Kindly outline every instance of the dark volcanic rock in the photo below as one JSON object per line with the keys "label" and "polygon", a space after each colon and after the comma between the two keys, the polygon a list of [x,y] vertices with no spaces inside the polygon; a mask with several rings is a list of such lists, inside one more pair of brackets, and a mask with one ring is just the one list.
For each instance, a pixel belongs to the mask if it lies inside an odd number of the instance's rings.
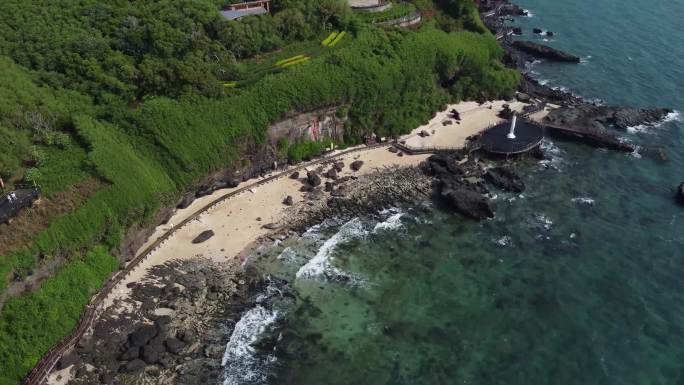
{"label": "dark volcanic rock", "polygon": [[521,27],[513,27],[512,32],[513,30],[513,34],[519,36],[523,35],[523,31]]}
{"label": "dark volcanic rock", "polygon": [[540,34],[544,31],[542,29],[538,28],[533,28],[533,33],[536,34]]}
{"label": "dark volcanic rock", "polygon": [[521,102],[525,103],[529,103],[531,99],[530,95],[521,92],[516,95],[516,99]]}
{"label": "dark volcanic rock", "polygon": [[180,202],[177,206],[177,208],[182,209],[184,209],[190,206],[194,201],[196,197],[196,193],[191,192],[184,195]]}
{"label": "dark volcanic rock", "polygon": [[526,53],[538,58],[562,62],[579,63],[580,59],[579,57],[566,53],[544,45],[528,41],[516,41],[512,43],[514,47]]}
{"label": "dark volcanic rock", "polygon": [[293,172],[290,176],[291,179],[298,179],[300,175],[298,171],[294,171],[296,172]]}
{"label": "dark volcanic rock", "polygon": [[120,371],[126,373],[137,373],[142,371],[146,366],[145,362],[143,360],[139,359],[135,359],[135,360],[129,362],[121,367]]}
{"label": "dark volcanic rock", "polygon": [[389,152],[393,153],[397,153],[398,151],[398,149],[396,147],[392,146],[390,146],[388,150],[389,150]]}
{"label": "dark volcanic rock", "polygon": [[309,185],[315,187],[320,185],[321,183],[321,179],[319,175],[315,172],[314,171],[310,171],[308,172],[307,173],[307,181]]}
{"label": "dark volcanic rock", "polygon": [[683,205],[684,205],[684,182],[681,182],[677,189],[676,196],[676,198],[677,202]]}
{"label": "dark volcanic rock", "polygon": [[288,206],[292,206],[294,204],[293,197],[289,195],[283,200],[283,204],[287,205]]}
{"label": "dark volcanic rock", "polygon": [[157,335],[157,328],[153,325],[143,325],[129,335],[129,340],[132,346],[142,346],[144,345]]}
{"label": "dark volcanic rock", "polygon": [[202,243],[206,241],[215,235],[215,233],[211,230],[206,230],[201,233],[195,238],[192,241],[193,244],[197,244]]}
{"label": "dark volcanic rock", "polygon": [[553,37],[554,35],[555,34],[551,31],[547,31],[546,34],[546,36]]}
{"label": "dark volcanic rock", "polygon": [[356,160],[358,161],[355,161],[350,164],[350,168],[354,171],[359,171],[363,165],[364,163],[364,162],[360,160]]}
{"label": "dark volcanic rock", "polygon": [[583,105],[575,106],[556,109],[550,112],[546,119],[547,122],[557,125],[576,127],[602,127],[605,125],[613,125],[618,128],[623,129],[640,125],[654,125],[662,121],[672,110],[664,108],[644,109],[620,107],[598,106],[585,104]]}
{"label": "dark volcanic rock", "polygon": [[66,368],[80,361],[80,358],[77,353],[72,351],[72,352],[61,357],[57,364],[57,369],[61,370],[62,369]]}
{"label": "dark volcanic rock", "polygon": [[124,361],[129,361],[138,358],[140,354],[140,347],[138,346],[132,346],[125,351],[119,356],[119,360]]}
{"label": "dark volcanic rock", "polygon": [[326,172],[326,177],[330,178],[331,179],[335,179],[339,176],[337,176],[337,172],[335,168],[332,168]]}
{"label": "dark volcanic rock", "polygon": [[614,113],[613,116],[615,126],[623,129],[640,125],[652,125],[661,122],[672,110],[663,108],[647,109],[625,108],[617,108]]}
{"label": "dark volcanic rock", "polygon": [[445,189],[443,187],[441,194],[444,199],[458,212],[466,217],[478,220],[481,220],[494,217],[494,209],[491,201],[480,193],[463,188],[459,188],[453,189],[449,188]]}
{"label": "dark volcanic rock", "polygon": [[486,180],[496,186],[506,191],[519,193],[524,191],[525,186],[522,180],[511,167],[503,166],[499,167],[490,168],[485,175]]}
{"label": "dark volcanic rock", "polygon": [[497,115],[503,119],[512,119],[513,113],[513,112],[511,109],[509,104],[505,104],[502,106],[502,110]]}
{"label": "dark volcanic rock", "polygon": [[169,338],[165,341],[165,343],[168,352],[175,354],[179,354],[184,348],[186,344],[176,338],[173,337]]}
{"label": "dark volcanic rock", "polygon": [[337,162],[334,164],[334,168],[338,171],[336,172],[342,172],[344,168],[345,165],[344,162],[339,161],[341,162]]}
{"label": "dark volcanic rock", "polygon": [[142,352],[142,359],[148,364],[154,364],[158,362],[161,355],[165,350],[164,346],[160,344],[151,344],[143,347]]}

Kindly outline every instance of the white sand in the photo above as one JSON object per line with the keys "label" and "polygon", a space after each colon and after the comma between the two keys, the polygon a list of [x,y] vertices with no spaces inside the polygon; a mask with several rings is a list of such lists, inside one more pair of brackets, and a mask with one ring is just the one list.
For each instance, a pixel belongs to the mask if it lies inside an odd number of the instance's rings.
{"label": "white sand", "polygon": [[[287,222],[282,213],[288,207],[281,203],[286,196],[291,195],[295,202],[302,201],[304,193],[300,192],[301,182],[285,176],[226,200],[213,207],[180,229],[144,260],[125,278],[115,288],[105,302],[105,307],[111,306],[115,300],[126,298],[131,290],[125,286],[131,282],[137,282],[142,280],[150,267],[175,259],[185,259],[200,256],[220,262],[232,259],[257,239],[273,231],[261,227],[269,223]],[[345,155],[341,160],[345,162],[345,170],[338,175],[363,175],[387,166],[404,166],[417,165],[429,155],[406,156],[400,157],[388,151],[387,146]],[[190,207],[176,212],[169,223],[176,223],[180,222],[202,207],[235,189],[224,189],[196,200]],[[202,232],[210,229],[216,233],[212,238],[202,244],[192,244],[192,239]],[[162,225],[138,252],[143,250],[169,229],[171,225]],[[349,168],[349,164],[356,159],[364,160],[364,165],[359,172],[353,173]]]}
{"label": "white sand", "polygon": [[[304,193],[299,192],[302,183],[285,176],[219,203],[183,227],[154,251],[117,285],[105,302],[105,308],[113,305],[115,300],[127,298],[131,290],[126,287],[128,283],[141,281],[151,267],[176,259],[185,259],[200,256],[220,262],[233,259],[257,239],[273,232],[261,226],[270,223],[285,223],[283,199],[290,194],[295,202],[302,201]],[[462,147],[465,143],[465,138],[479,132],[500,121],[496,114],[506,102],[497,100],[490,110],[488,104],[479,107],[477,103],[469,102],[448,106],[447,111],[440,112],[426,125],[418,128],[404,138],[412,146],[439,147]],[[345,170],[340,175],[363,175],[384,167],[417,165],[430,155],[399,156],[388,151],[387,146],[346,154],[341,160],[345,162]],[[147,242],[140,248],[139,253],[170,229],[173,225],[181,222],[206,205],[235,189],[224,189],[198,199],[185,209],[177,210],[168,224],[159,226]],[[441,125],[453,107],[461,113],[462,124]],[[191,244],[192,239],[205,230],[212,230],[216,233],[212,238],[202,244]],[[362,169],[356,173],[351,172],[348,164],[357,159],[365,161]],[[522,111],[523,103],[508,102],[515,111]],[[431,133],[430,137],[422,138],[417,135],[423,129]],[[241,184],[239,188],[256,181],[249,181]]]}
{"label": "white sand", "polygon": [[[520,102],[495,101],[486,103],[480,106],[475,102],[465,102],[453,105],[448,105],[446,110],[439,113],[425,125],[419,127],[414,130],[405,138],[407,146],[412,149],[452,149],[465,147],[466,138],[504,121],[496,115],[501,111],[503,104],[509,104],[512,110],[521,112],[525,104]],[[460,123],[453,119],[450,112],[453,108],[457,110],[461,118]],[[425,130],[430,136],[422,137],[418,134]],[[448,120],[449,124],[443,125]]]}

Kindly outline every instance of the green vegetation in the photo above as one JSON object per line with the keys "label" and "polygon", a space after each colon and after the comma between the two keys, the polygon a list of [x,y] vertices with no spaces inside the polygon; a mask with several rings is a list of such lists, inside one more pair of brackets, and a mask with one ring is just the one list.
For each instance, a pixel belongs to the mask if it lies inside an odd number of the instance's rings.
{"label": "green vegetation", "polygon": [[[116,266],[106,251],[117,250],[126,230],[150,223],[160,207],[174,203],[179,195],[208,173],[239,164],[242,153],[265,143],[267,126],[293,112],[339,105],[348,106],[338,112],[346,118],[345,144],[355,144],[368,132],[388,137],[405,133],[426,121],[447,102],[470,98],[510,96],[518,83],[518,74],[501,66],[502,51],[491,35],[469,21],[474,11],[470,0],[456,16],[443,15],[448,22],[427,23],[416,31],[384,30],[357,22],[343,0],[274,0],[274,14],[228,22],[221,19],[214,0],[156,0],[104,2],[68,0],[58,2],[8,0],[0,2],[0,147],[0,174],[8,181],[37,180],[48,194],[66,189],[87,178],[99,178],[107,183],[75,210],[57,218],[23,250],[0,257],[0,288],[4,289],[13,275],[21,278],[31,273],[40,259],[64,258],[64,268],[34,293],[7,302],[0,315],[0,384],[17,383],[44,351],[70,331],[88,298]],[[277,153],[294,161],[310,158],[324,150],[329,143],[280,141]]]}
{"label": "green vegetation", "polygon": [[28,372],[42,355],[46,351],[56,344],[76,326],[80,315],[93,294],[97,292],[111,273],[117,269],[117,261],[101,247],[96,247],[90,252],[66,266],[62,269],[38,291],[9,301],[5,304],[0,322],[0,384],[15,384]]}
{"label": "green vegetation", "polygon": [[365,22],[372,23],[379,23],[397,19],[408,16],[416,11],[416,7],[414,4],[406,2],[397,2],[392,4],[392,7],[382,12],[369,12],[357,13],[357,17],[358,17]]}
{"label": "green vegetation", "polygon": [[310,160],[317,156],[321,155],[325,150],[330,148],[333,143],[331,140],[327,139],[322,141],[317,141],[307,140],[290,145],[287,153],[289,162],[296,163],[306,160]]}

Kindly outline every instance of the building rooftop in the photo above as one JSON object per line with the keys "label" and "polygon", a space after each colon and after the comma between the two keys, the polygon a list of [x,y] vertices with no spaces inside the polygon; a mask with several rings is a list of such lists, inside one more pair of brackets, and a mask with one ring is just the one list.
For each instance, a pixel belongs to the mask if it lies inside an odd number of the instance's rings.
{"label": "building rooftop", "polygon": [[262,7],[257,7],[255,8],[244,9],[238,10],[225,10],[220,12],[222,16],[228,20],[236,20],[246,16],[259,15],[267,13],[269,11]]}

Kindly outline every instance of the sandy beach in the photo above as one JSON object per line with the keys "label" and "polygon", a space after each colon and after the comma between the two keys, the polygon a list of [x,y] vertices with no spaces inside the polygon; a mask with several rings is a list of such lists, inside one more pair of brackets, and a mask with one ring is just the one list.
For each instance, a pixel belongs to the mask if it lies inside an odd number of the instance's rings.
{"label": "sandy beach", "polygon": [[[129,283],[143,280],[150,268],[175,259],[182,260],[200,256],[219,262],[226,262],[245,252],[256,240],[274,231],[263,227],[271,223],[288,225],[284,213],[288,206],[282,203],[285,197],[292,196],[295,203],[302,201],[305,193],[300,192],[301,182],[284,176],[225,200],[204,212],[194,220],[174,232],[172,236],[146,258],[125,278],[117,285],[104,303],[106,309],[118,300],[127,298],[130,292]],[[502,120],[496,114],[506,102],[516,111],[521,111],[525,104],[517,102],[496,101],[480,105],[472,101],[449,105],[445,111],[440,112],[425,125],[417,128],[401,139],[413,147],[438,148],[458,148],[464,146],[467,137],[481,132]],[[385,167],[396,166],[416,166],[430,155],[398,156],[384,147],[357,151],[339,158],[346,166],[339,176],[352,175],[361,176]],[[139,254],[165,233],[203,207],[224,195],[259,181],[250,180],[233,189],[222,189],[196,200],[188,208],[176,210],[168,224],[158,226],[148,240],[138,251]],[[205,230],[212,230],[216,234],[205,243],[193,244],[192,240]],[[365,163],[359,172],[353,172],[348,165],[355,160],[361,160]],[[451,109],[459,111],[461,118],[460,125],[449,118]],[[424,130],[432,134],[423,138],[417,134]],[[450,120],[451,124],[443,125],[444,120]]]}

